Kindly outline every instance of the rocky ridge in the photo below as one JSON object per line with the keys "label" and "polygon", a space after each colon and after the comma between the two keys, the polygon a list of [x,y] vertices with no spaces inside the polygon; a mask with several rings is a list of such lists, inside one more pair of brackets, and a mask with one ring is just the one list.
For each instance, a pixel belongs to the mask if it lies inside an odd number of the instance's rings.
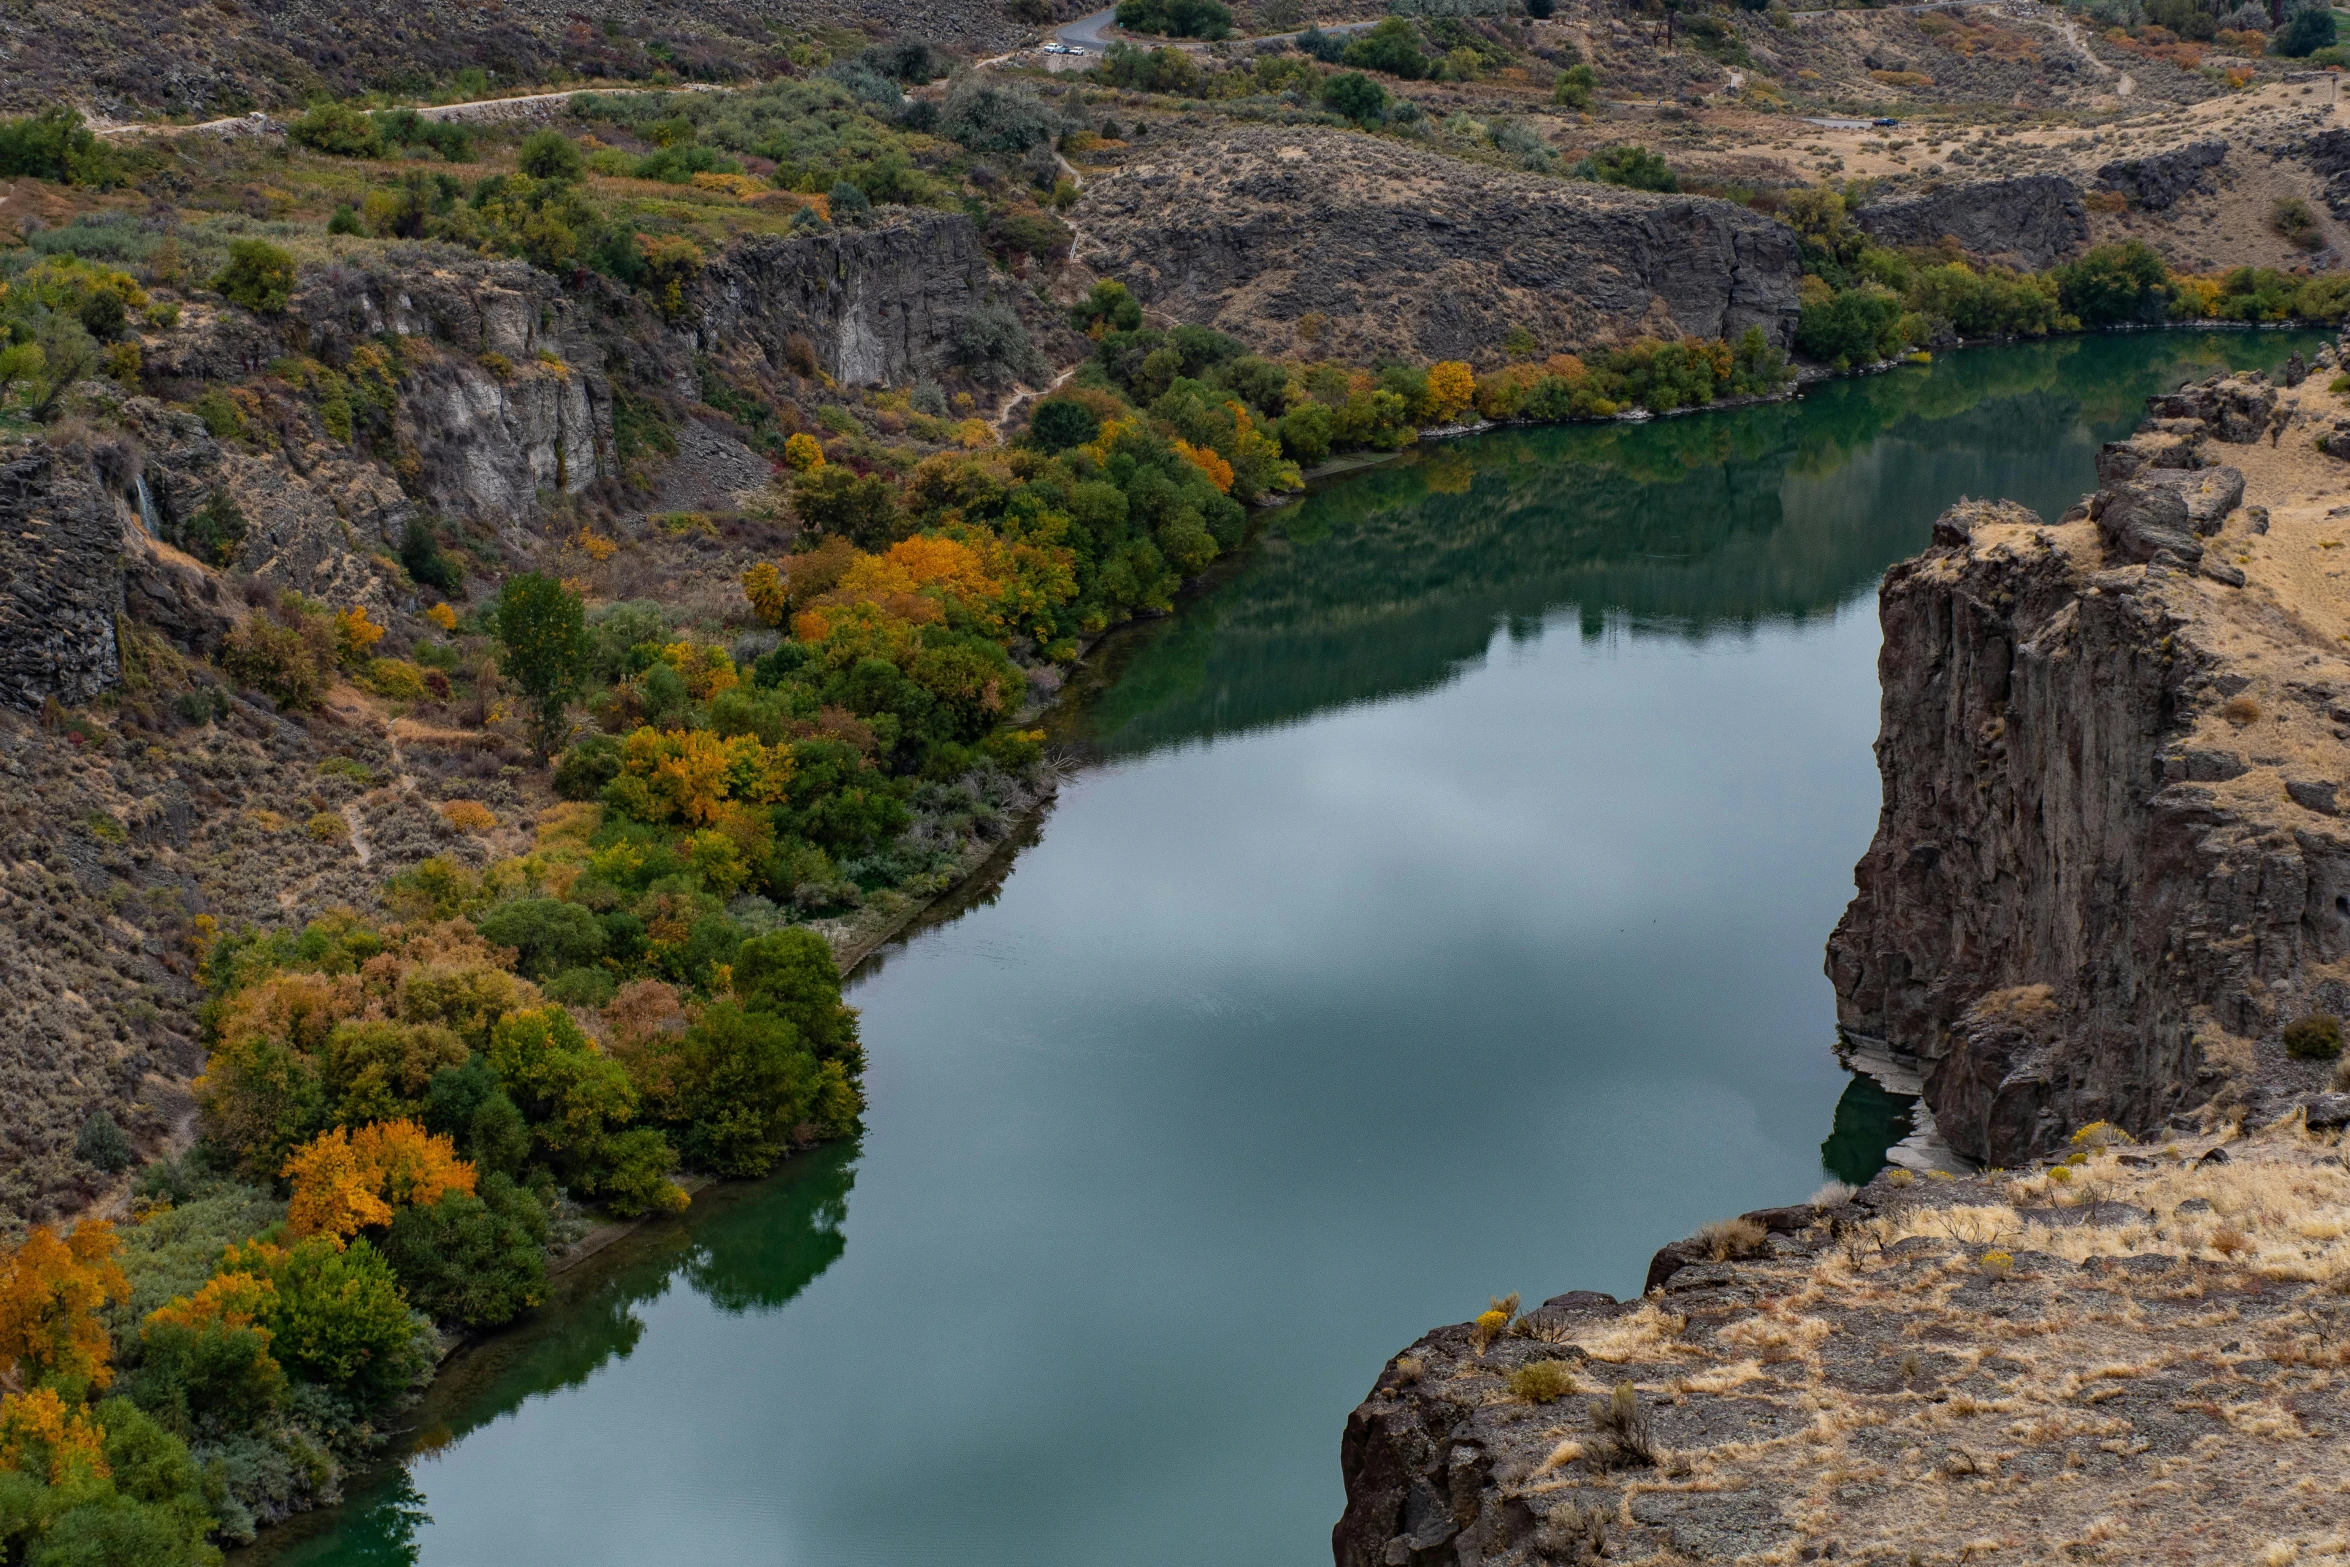
{"label": "rocky ridge", "polygon": [[1094,176],[1070,217],[1081,235],[1075,258],[1126,282],[1151,309],[1273,346],[1293,340],[1307,315],[1326,318],[1312,352],[1368,364],[1387,357],[1491,363],[1514,325],[1555,349],[1596,347],[1645,335],[1735,338],[1752,325],[1782,347],[1792,340],[1801,263],[1792,230],[1757,213],[1714,198],[1655,195],[1475,166],[1406,144],[1315,127],[1224,126],[1159,135]]}
{"label": "rocky ridge", "polygon": [[1843,1030],[1917,1059],[1935,1122],[1954,1148],[1977,1161],[2011,1162],[2049,1147],[2074,1125],[2105,1118],[2142,1132],[2207,1099],[2253,1100],[2315,1070],[2284,1056],[2281,1031],[2305,1015],[2350,1013],[2350,851],[2335,790],[2350,779],[2350,675],[2340,591],[2344,474],[2319,445],[2350,425],[2350,408],[2314,380],[2283,388],[2248,377],[2213,380],[2152,401],[2156,419],[2100,456],[2101,490],[2054,525],[2012,506],[1962,505],[1937,524],[1934,547],[1888,574],[1881,593],[1884,812],[1827,956]]}
{"label": "rocky ridge", "polygon": [[2062,1164],[1959,1180],[1889,1171],[1858,1193],[1831,1187],[1811,1204],[1751,1213],[1659,1253],[1640,1300],[1576,1290],[1518,1315],[1514,1296],[1475,1321],[1435,1330],[1389,1362],[1347,1424],[1341,1457],[1348,1506],[1332,1537],[1336,1567],[1520,1567],[1593,1561],[1855,1561],[1912,1564],[1989,1560],[2287,1562],[2341,1549],[2350,1429],[2335,1387],[2350,1359],[2349,1259],[2339,1221],[2350,1187],[2340,1150],[2350,1095],[2331,1094],[2250,1137],[2132,1146],[2100,1127]]}

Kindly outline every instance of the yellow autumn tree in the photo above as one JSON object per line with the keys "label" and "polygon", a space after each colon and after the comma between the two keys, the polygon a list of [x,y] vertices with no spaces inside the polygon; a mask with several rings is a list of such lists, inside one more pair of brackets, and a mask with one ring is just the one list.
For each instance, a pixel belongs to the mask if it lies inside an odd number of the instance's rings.
{"label": "yellow autumn tree", "polygon": [[274,1281],[242,1269],[217,1273],[191,1296],[180,1296],[150,1312],[144,1322],[152,1326],[180,1326],[200,1330],[217,1325],[233,1328],[255,1327],[267,1313],[277,1293]]}
{"label": "yellow autumn tree", "polygon": [[36,1227],[0,1264],[0,1374],[24,1377],[47,1374],[104,1388],[111,1382],[111,1341],[98,1313],[108,1304],[127,1300],[131,1286],[114,1257],[121,1244],[110,1223],[90,1219],[62,1240],[47,1226]]}
{"label": "yellow autumn tree", "polygon": [[385,628],[372,622],[364,605],[355,605],[334,616],[338,658],[345,666],[356,667],[367,659],[371,650],[386,635]]}
{"label": "yellow autumn tree", "polygon": [[783,457],[784,464],[797,473],[808,473],[824,468],[826,460],[820,442],[812,435],[800,431],[788,437],[785,443]]}
{"label": "yellow autumn tree", "polygon": [[1477,385],[1475,376],[1470,366],[1460,361],[1443,361],[1432,366],[1428,375],[1428,393],[1438,421],[1448,423],[1457,418],[1470,407],[1474,399]]}
{"label": "yellow autumn tree", "polygon": [[457,1157],[450,1138],[430,1133],[411,1120],[367,1124],[354,1132],[338,1127],[320,1135],[291,1156],[280,1173],[294,1184],[288,1211],[288,1235],[295,1240],[322,1234],[340,1242],[360,1230],[389,1224],[398,1206],[429,1206],[451,1190],[471,1195],[477,1182],[474,1166]]}
{"label": "yellow autumn tree", "polygon": [[740,676],[730,656],[722,648],[688,641],[681,641],[663,646],[660,653],[661,660],[679,673],[685,680],[689,695],[697,701],[704,701],[739,684]]}
{"label": "yellow autumn tree", "polygon": [[623,741],[620,776],[614,780],[612,800],[625,811],[643,821],[659,823],[680,820],[699,827],[719,822],[729,802],[764,805],[781,798],[793,772],[789,745],[765,746],[753,735],[718,737],[706,731],[660,731],[641,726]]}
{"label": "yellow autumn tree", "polygon": [[111,1473],[102,1456],[103,1428],[80,1406],[68,1406],[55,1390],[43,1387],[27,1393],[0,1396],[0,1469],[40,1474],[53,1484],[63,1483],[77,1467],[97,1478]]}

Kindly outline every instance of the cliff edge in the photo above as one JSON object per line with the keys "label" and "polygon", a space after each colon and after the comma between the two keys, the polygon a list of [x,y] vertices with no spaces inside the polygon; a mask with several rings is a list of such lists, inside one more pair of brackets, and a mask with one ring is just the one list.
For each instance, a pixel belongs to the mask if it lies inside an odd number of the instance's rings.
{"label": "cliff edge", "polygon": [[2350,1013],[2350,612],[2340,580],[2350,571],[2350,465],[2350,403],[2325,388],[2332,367],[2295,386],[2219,376],[2152,400],[2153,419],[2099,456],[2100,491],[2053,524],[2010,504],[1962,503],[1937,523],[1932,548],[1889,572],[1881,589],[1882,816],[1826,958],[1844,1033],[1916,1058],[1937,1128],[1957,1151],[1983,1163],[2016,1163],[2089,1121],[2110,1120],[2141,1133],[2198,1106],[2227,1110],[2317,1086],[2327,1068],[2288,1057],[2280,1035],[2301,1018]]}
{"label": "cliff edge", "polygon": [[1347,1424],[1341,1456],[1349,1504],[1332,1537],[1336,1567],[1517,1567],[1597,1561],[1957,1563],[1976,1560],[2240,1563],[2328,1560],[2341,1551],[2350,1427],[2336,1387],[2350,1357],[2340,1313],[2350,1259],[2339,1221],[2350,1187],[2339,1153],[2350,1095],[2321,1095],[2250,1138],[2135,1145],[2094,1127],[2061,1164],[1938,1181],[1891,1169],[1854,1195],[1832,1188],[1819,1204],[1749,1214],[1660,1253],[1641,1301],[1577,1291],[1519,1315],[1513,1298],[1471,1323],[1436,1329],[1389,1363]]}

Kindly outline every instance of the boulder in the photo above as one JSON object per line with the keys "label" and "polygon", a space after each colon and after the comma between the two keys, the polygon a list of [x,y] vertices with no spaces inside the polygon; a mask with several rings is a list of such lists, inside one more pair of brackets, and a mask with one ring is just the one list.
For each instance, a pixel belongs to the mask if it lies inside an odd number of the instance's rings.
{"label": "boulder", "polygon": [[2166,210],[2185,194],[2208,186],[2208,173],[2222,162],[2229,148],[2226,140],[2214,137],[2193,142],[2162,152],[2106,164],[2097,171],[2098,189],[2122,193],[2134,206],[2151,211]]}
{"label": "boulder", "polygon": [[2277,389],[2256,371],[2243,374],[2212,378],[2148,400],[2148,409],[2159,420],[2192,420],[2203,424],[2214,438],[2234,444],[2252,444],[2263,436],[2277,404]]}

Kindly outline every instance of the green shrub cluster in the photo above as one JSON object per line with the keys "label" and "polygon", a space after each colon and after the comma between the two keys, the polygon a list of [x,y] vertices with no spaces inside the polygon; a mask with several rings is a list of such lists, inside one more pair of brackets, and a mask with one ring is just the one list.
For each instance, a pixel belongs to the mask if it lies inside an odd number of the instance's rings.
{"label": "green shrub cluster", "polygon": [[1220,0],[1120,0],[1115,13],[1118,27],[1137,33],[1214,40],[1229,37],[1232,31],[1232,13]]}
{"label": "green shrub cluster", "polygon": [[1775,194],[1761,204],[1776,207],[1799,234],[1805,275],[1797,345],[1815,359],[1838,368],[1887,359],[1908,348],[1948,339],[2006,337],[2183,320],[2338,322],[2350,313],[2350,279],[2332,275],[2313,277],[2243,266],[2214,278],[2174,273],[2144,240],[2099,245],[2042,273],[2025,273],[1995,265],[1978,269],[1948,248],[1898,250],[1876,243],[1852,220],[1844,193],[1824,188]]}

